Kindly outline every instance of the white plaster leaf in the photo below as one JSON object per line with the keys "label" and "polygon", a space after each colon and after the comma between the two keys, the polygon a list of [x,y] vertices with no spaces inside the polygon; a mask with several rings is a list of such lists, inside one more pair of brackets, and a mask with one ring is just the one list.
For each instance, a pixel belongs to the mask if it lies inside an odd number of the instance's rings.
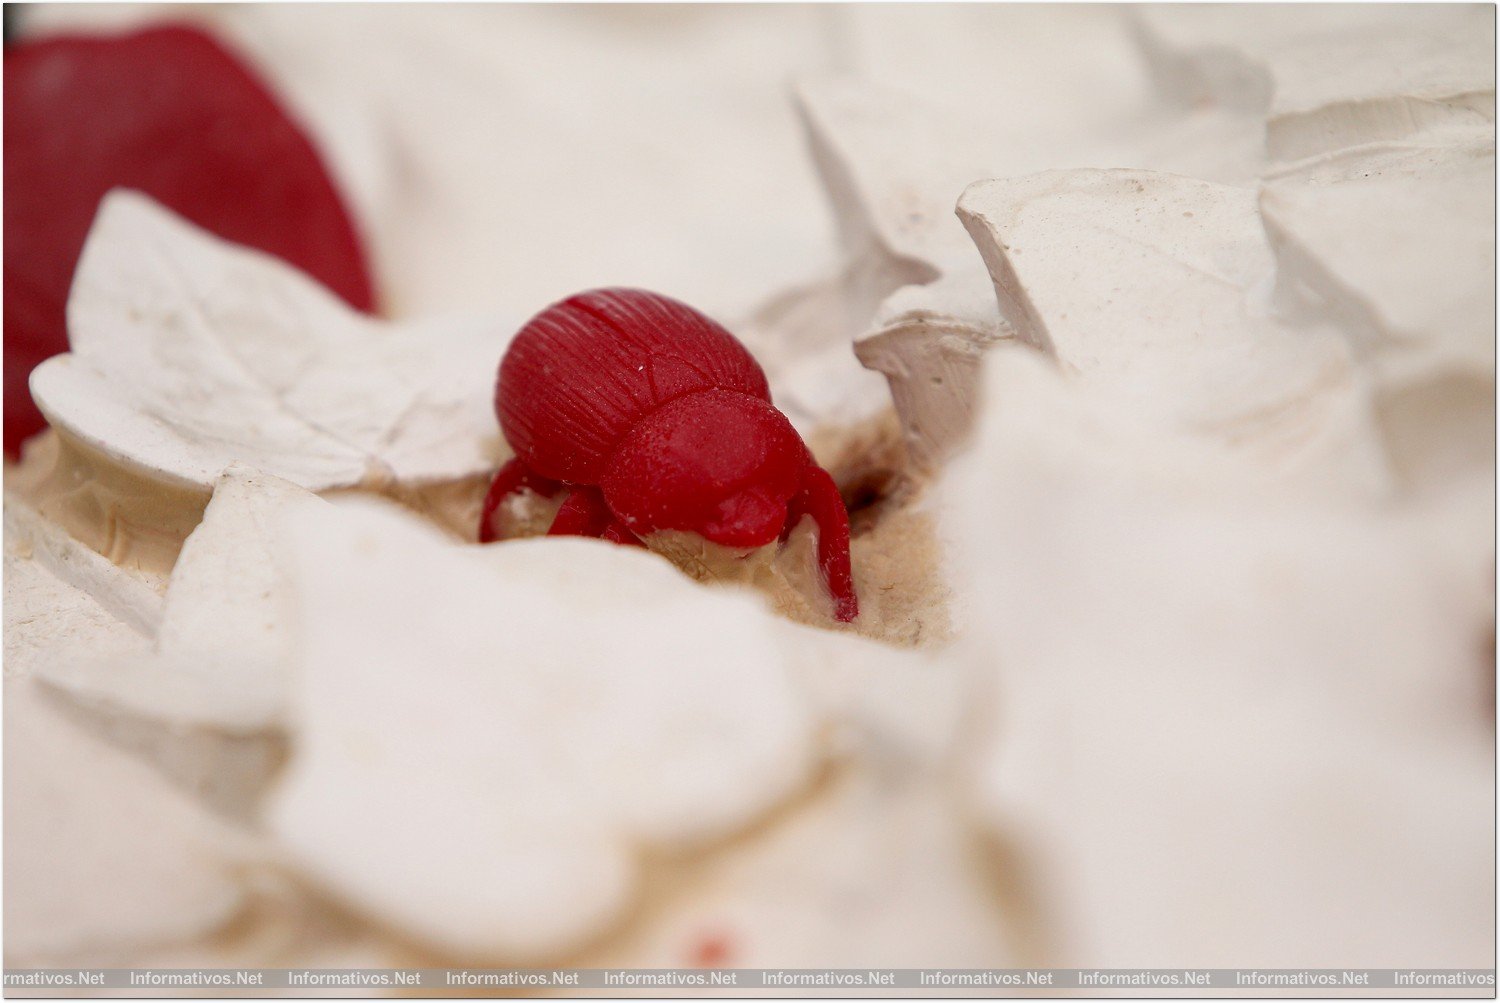
{"label": "white plaster leaf", "polygon": [[1280,171],[1266,178],[1259,204],[1283,271],[1325,299],[1334,317],[1359,340],[1387,380],[1413,380],[1446,370],[1488,375],[1494,367],[1494,143],[1492,130],[1453,138],[1447,143],[1426,142],[1365,148]]}
{"label": "white plaster leaf", "polygon": [[115,460],[160,479],[207,489],[229,464],[239,461],[313,491],[355,485],[450,480],[492,468],[499,440],[491,411],[492,375],[510,331],[481,321],[390,325],[356,314],[306,276],[267,255],[221,241],[136,193],[117,189],[104,199],[80,260],[68,305],[71,352],[42,364],[32,375],[32,393],[50,421]]}
{"label": "white plaster leaf", "polygon": [[241,905],[242,892],[222,861],[229,838],[216,822],[169,788],[150,768],[91,736],[60,716],[30,680],[7,676],[4,690],[5,914],[7,964],[57,966],[116,960],[144,948],[191,941],[228,921]]}
{"label": "white plaster leaf", "polygon": [[958,210],[988,264],[1001,310],[1020,340],[1053,357],[1074,379],[1109,389],[1133,414],[1153,416],[1177,432],[1201,435],[1260,460],[1269,470],[1348,478],[1361,489],[1382,485],[1385,472],[1371,446],[1359,375],[1347,340],[1331,327],[1288,323],[1276,315],[1269,298],[1276,264],[1260,223],[1253,191],[1155,172],[1079,170],[978,183],[965,193]]}
{"label": "white plaster leaf", "polygon": [[[629,902],[641,849],[685,846],[736,830],[804,783],[814,759],[813,717],[792,677],[774,617],[753,597],[702,589],[651,553],[585,540],[516,541],[484,548],[460,547],[392,507],[352,499],[329,510],[298,512],[290,542],[298,589],[297,689],[294,699],[295,754],[268,821],[297,867],[351,905],[426,943],[463,957],[517,959],[549,957],[598,933]],[[422,846],[442,846],[440,853],[412,853]]]}
{"label": "white plaster leaf", "polygon": [[163,598],[151,587],[78,542],[18,498],[7,493],[4,505],[5,675],[30,676],[60,662],[96,657],[124,658],[147,652],[162,617]]}
{"label": "white plaster leaf", "polygon": [[[1028,353],[996,353],[987,376],[987,405],[971,450],[951,463],[943,486],[954,536],[965,541],[972,615],[969,658],[989,680],[985,739],[969,764],[978,816],[1015,851],[1011,862],[1038,881],[1053,964],[1161,964],[1186,955],[1215,966],[1248,949],[1278,966],[1312,965],[1332,952],[1366,965],[1397,950],[1422,965],[1466,966],[1491,951],[1493,732],[1486,643],[1493,624],[1488,588],[1458,547],[1434,545],[1442,531],[1478,550],[1492,545],[1493,503],[1456,512],[1297,498],[1203,457],[1201,441],[1170,438],[1095,399],[1098,391],[1065,379]],[[1205,885],[1234,889],[1236,908],[1227,911],[1201,898]]]}
{"label": "white plaster leaf", "polygon": [[1266,116],[1266,144],[1273,160],[1293,160],[1356,145],[1395,140],[1429,128],[1494,127],[1494,11],[1482,6],[1451,5],[1369,5],[1350,8],[1304,5],[1278,12],[1277,17],[1235,6],[1149,7],[1136,9],[1143,46],[1162,92],[1172,101],[1188,106],[1218,103]]}
{"label": "white plaster leaf", "polygon": [[[928,659],[914,652],[885,649],[850,636],[807,630],[810,666],[831,724],[832,765],[816,796],[800,802],[749,838],[739,840],[693,870],[693,880],[674,887],[625,934],[579,962],[589,967],[628,963],[642,967],[718,964],[727,967],[857,965],[874,954],[894,966],[984,967],[1018,962],[1013,909],[978,864],[971,826],[953,792],[952,765],[961,722],[971,704],[969,668],[957,659]],[[823,651],[827,647],[863,647],[865,651]]]}
{"label": "white plaster leaf", "polygon": [[278,565],[274,536],[287,510],[327,504],[302,488],[236,464],[218,480],[202,521],[186,541],[168,583],[159,623],[147,649],[118,654],[92,649],[65,657],[55,652],[38,676],[89,703],[100,702],[135,716],[178,725],[195,724],[235,734],[248,734],[282,727],[288,683],[290,599],[285,573]]}
{"label": "white plaster leaf", "polygon": [[1127,163],[1168,170],[1193,170],[1223,182],[1250,184],[1261,165],[1260,122],[1239,114],[1158,112],[1142,108],[1123,122],[1086,105],[1040,118],[1017,102],[1000,102],[981,116],[956,92],[945,102],[925,100],[848,76],[804,81],[797,95],[815,161],[834,207],[845,249],[845,320],[861,362],[887,376],[912,459],[919,469],[935,470],[962,440],[973,418],[978,366],[984,353],[1016,335],[989,293],[984,265],[953,209],[969,184],[983,179],[1022,176],[1042,169]]}

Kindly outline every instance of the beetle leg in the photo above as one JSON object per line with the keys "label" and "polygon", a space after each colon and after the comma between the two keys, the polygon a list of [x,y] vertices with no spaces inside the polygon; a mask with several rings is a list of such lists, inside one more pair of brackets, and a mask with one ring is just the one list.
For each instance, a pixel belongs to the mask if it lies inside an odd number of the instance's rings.
{"label": "beetle leg", "polygon": [[580,485],[571,487],[546,535],[553,536],[570,535],[604,539],[618,544],[645,546],[610,510],[599,488],[591,486]]}
{"label": "beetle leg", "polygon": [[645,548],[644,542],[616,518],[604,531],[601,535],[602,539],[623,545]]}
{"label": "beetle leg", "polygon": [[850,559],[850,530],[847,510],[831,476],[819,466],[809,465],[803,476],[802,486],[789,505],[786,533],[790,531],[804,515],[811,516],[818,528],[818,560],[827,587],[834,601],[835,617],[842,622],[851,622],[859,616],[858,600],[853,583]]}
{"label": "beetle leg", "polygon": [[490,543],[500,539],[494,524],[494,515],[505,501],[522,490],[530,490],[545,497],[552,497],[560,487],[560,483],[535,473],[527,467],[517,458],[513,458],[498,471],[485,497],[479,522],[478,539],[479,543]]}
{"label": "beetle leg", "polygon": [[547,534],[551,536],[580,536],[598,538],[603,534],[613,520],[613,515],[604,500],[602,493],[595,487],[578,485],[570,487]]}

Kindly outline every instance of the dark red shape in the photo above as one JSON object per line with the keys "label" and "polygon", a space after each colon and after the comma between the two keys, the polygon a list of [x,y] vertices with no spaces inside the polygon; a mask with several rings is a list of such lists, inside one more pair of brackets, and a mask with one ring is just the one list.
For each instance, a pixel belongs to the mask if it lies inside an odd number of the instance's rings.
{"label": "dark red shape", "polygon": [[602,495],[597,488],[581,485],[570,488],[546,535],[558,536],[565,535],[600,538],[614,521],[612,514]]}
{"label": "dark red shape", "polygon": [[847,512],[831,478],[814,461],[794,428],[771,402],[765,375],[744,346],[720,325],[678,301],[639,289],[602,289],[579,294],[543,310],[519,331],[501,361],[495,403],[503,434],[518,455],[497,474],[485,502],[480,529],[481,543],[494,538],[491,516],[505,498],[522,489],[563,483],[574,485],[550,532],[628,541],[662,530],[685,530],[731,548],[756,548],[782,539],[803,516],[812,516],[819,530],[819,562],[839,620],[850,621],[859,616],[849,559],[850,536]]}
{"label": "dark red shape", "polygon": [[478,543],[489,543],[500,539],[493,518],[501,505],[507,498],[524,489],[550,498],[562,487],[558,482],[538,475],[528,469],[517,459],[512,459],[497,472],[483,502],[478,533]]}
{"label": "dark red shape", "polygon": [[111,37],[67,36],[8,46],[4,58],[4,228],[5,450],[15,456],[21,441],[45,426],[26,386],[31,370],[44,359],[67,350],[64,308],[74,269],[100,199],[112,187],[140,190],[184,217],[226,239],[271,253],[307,272],[360,311],[374,308],[374,292],[365,256],[354,225],[314,146],[253,72],[209,36],[193,28],[171,26]]}

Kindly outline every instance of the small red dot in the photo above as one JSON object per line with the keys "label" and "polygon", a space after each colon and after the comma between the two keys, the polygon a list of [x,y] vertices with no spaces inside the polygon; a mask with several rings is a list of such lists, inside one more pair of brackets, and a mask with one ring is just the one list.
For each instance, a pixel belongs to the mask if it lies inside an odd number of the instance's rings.
{"label": "small red dot", "polygon": [[733,955],[733,941],[731,937],[721,932],[702,934],[691,952],[693,966],[709,968],[723,967]]}

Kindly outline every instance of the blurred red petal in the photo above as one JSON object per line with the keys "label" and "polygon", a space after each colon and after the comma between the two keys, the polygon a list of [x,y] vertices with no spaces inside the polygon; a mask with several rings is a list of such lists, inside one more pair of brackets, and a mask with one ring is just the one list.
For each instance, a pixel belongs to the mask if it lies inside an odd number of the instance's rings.
{"label": "blurred red petal", "polygon": [[4,311],[5,451],[15,456],[22,441],[45,426],[26,387],[31,370],[44,359],[68,350],[64,310],[73,272],[100,198],[113,187],[141,190],[182,216],[227,239],[274,254],[316,278],[357,309],[372,310],[375,296],[363,249],[350,216],[313,145],[249,68],[203,32],[187,27],[158,27],[119,37],[58,37],[7,47],[4,62]]}

